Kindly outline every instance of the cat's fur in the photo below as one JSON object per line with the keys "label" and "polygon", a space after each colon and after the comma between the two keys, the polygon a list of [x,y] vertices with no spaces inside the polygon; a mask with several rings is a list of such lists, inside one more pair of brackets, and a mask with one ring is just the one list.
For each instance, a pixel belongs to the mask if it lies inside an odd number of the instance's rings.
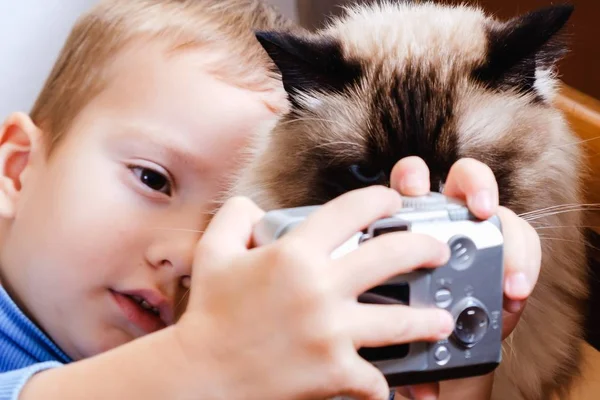
{"label": "cat's fur", "polygon": [[[248,165],[231,193],[249,196],[265,209],[320,204],[350,190],[372,184],[387,184],[391,168],[401,158],[412,155],[421,156],[430,167],[432,190],[440,190],[451,165],[461,157],[472,157],[490,165],[499,183],[501,204],[520,214],[557,205],[581,204],[583,155],[563,116],[551,105],[556,85],[554,65],[566,50],[558,35],[573,11],[569,6],[547,8],[502,23],[472,6],[449,7],[427,3],[382,2],[378,5],[354,6],[319,32],[290,34],[271,32],[259,32],[256,37],[281,71],[293,111],[282,120],[269,137],[258,138]],[[562,394],[579,370],[583,307],[587,293],[584,239],[580,230],[582,215],[577,212],[549,213],[531,221],[542,237],[543,263],[539,280],[515,332],[505,341],[502,364],[495,373],[494,400],[548,399],[552,393]]]}

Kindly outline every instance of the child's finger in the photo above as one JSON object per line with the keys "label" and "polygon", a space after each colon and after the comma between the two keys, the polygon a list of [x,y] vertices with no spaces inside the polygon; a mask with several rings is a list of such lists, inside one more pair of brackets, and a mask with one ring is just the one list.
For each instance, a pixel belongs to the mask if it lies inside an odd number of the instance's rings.
{"label": "child's finger", "polygon": [[[505,269],[504,292],[509,300],[520,302],[526,299],[531,293],[539,275],[541,264],[541,245],[538,234],[533,227],[510,210],[501,206],[497,213],[501,221],[504,239]],[[520,308],[517,304],[509,305],[510,311],[515,312]]]}
{"label": "child's finger", "polygon": [[523,301],[516,301],[505,298],[503,314],[502,333],[502,340],[508,337],[512,332],[518,323],[525,308],[527,300]]}
{"label": "child's finger", "polygon": [[353,334],[354,343],[356,347],[378,347],[403,344],[419,341],[436,341],[446,339],[451,334],[454,327],[454,322],[451,314],[445,310],[433,308],[419,308],[400,305],[390,305],[360,304],[358,310],[353,306],[349,320],[352,325],[350,329]]}
{"label": "child's finger", "polygon": [[334,261],[334,271],[339,289],[351,296],[355,296],[385,281],[393,276],[409,272],[421,267],[435,267],[443,265],[447,262],[450,256],[450,251],[447,245],[428,235],[404,232],[386,234],[365,242],[352,252]]}
{"label": "child's finger", "polygon": [[249,199],[242,197],[234,197],[226,202],[215,215],[198,244],[196,248],[194,265],[202,264],[202,269],[213,267],[218,267],[222,262],[238,255],[246,251],[251,244],[254,227],[263,216],[264,212]]}
{"label": "child's finger", "polygon": [[458,161],[451,167],[444,189],[444,194],[447,196],[465,200],[471,212],[477,217],[481,219],[486,219],[490,217],[495,213],[498,206],[498,188],[496,180],[492,170],[485,164],[474,159],[465,158]]}
{"label": "child's finger", "polygon": [[431,383],[427,384],[424,384],[408,386],[401,388],[396,391],[396,396],[393,400],[435,400],[439,398],[439,383]]}
{"label": "child's finger", "polygon": [[391,173],[390,182],[390,186],[395,190],[405,196],[419,196],[426,195],[430,190],[430,176],[429,169],[425,162],[420,157],[412,156],[400,160],[394,167]]}
{"label": "child's finger", "polygon": [[381,186],[371,186],[369,187],[348,192],[325,204],[318,209],[286,236],[285,240],[299,239],[313,251],[325,251],[328,255],[355,233],[363,229],[377,219],[388,216],[401,208],[402,203],[400,195],[391,189]]}
{"label": "child's finger", "polygon": [[380,370],[362,358],[354,351],[354,356],[349,356],[348,360],[345,364],[347,365],[346,371],[340,371],[341,379],[348,383],[343,386],[347,387],[340,392],[335,394],[338,396],[343,396],[358,400],[388,400],[390,392],[387,382]]}

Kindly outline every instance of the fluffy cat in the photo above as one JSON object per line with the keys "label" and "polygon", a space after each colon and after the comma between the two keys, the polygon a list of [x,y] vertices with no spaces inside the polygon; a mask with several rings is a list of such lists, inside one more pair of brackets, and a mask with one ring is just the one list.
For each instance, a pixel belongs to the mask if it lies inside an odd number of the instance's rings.
{"label": "fluffy cat", "polygon": [[551,212],[555,206],[582,203],[583,154],[561,113],[551,106],[556,85],[555,66],[566,50],[560,35],[573,10],[570,6],[549,7],[502,22],[471,6],[446,6],[429,3],[380,2],[376,5],[353,6],[318,32],[257,32],[257,39],[277,66],[290,99],[291,111],[268,136],[258,138],[249,155],[248,165],[230,194],[247,195],[265,209],[320,204],[350,190],[372,184],[387,184],[391,167],[401,158],[412,155],[421,156],[431,168],[431,190],[441,190],[450,166],[461,157],[471,157],[489,164],[498,179],[501,204],[526,217],[539,231],[543,246],[543,263],[538,283],[515,332],[505,341],[502,364],[496,371],[493,400],[548,399],[554,394],[562,397],[579,368],[584,304],[587,294],[585,254],[581,212]]}

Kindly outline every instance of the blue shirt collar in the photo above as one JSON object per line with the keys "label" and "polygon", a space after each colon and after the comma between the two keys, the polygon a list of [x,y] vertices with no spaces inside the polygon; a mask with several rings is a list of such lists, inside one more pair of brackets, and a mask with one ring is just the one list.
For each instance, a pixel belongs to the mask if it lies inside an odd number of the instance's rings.
{"label": "blue shirt collar", "polygon": [[[68,363],[72,361],[43,331],[28,318],[12,299],[3,287],[0,285],[0,345],[1,353],[5,354],[9,351],[14,355],[19,355],[14,360],[23,360],[18,363],[56,361],[63,363]],[[16,365],[12,368],[21,368],[27,365]]]}

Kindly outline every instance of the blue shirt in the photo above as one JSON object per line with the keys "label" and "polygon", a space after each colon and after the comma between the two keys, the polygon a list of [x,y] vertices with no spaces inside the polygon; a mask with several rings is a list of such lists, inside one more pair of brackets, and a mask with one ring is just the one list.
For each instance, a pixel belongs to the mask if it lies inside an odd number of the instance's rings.
{"label": "blue shirt", "polygon": [[61,366],[72,361],[69,357],[23,313],[0,285],[0,400],[17,400],[22,389],[26,382],[36,373],[47,369]]}

